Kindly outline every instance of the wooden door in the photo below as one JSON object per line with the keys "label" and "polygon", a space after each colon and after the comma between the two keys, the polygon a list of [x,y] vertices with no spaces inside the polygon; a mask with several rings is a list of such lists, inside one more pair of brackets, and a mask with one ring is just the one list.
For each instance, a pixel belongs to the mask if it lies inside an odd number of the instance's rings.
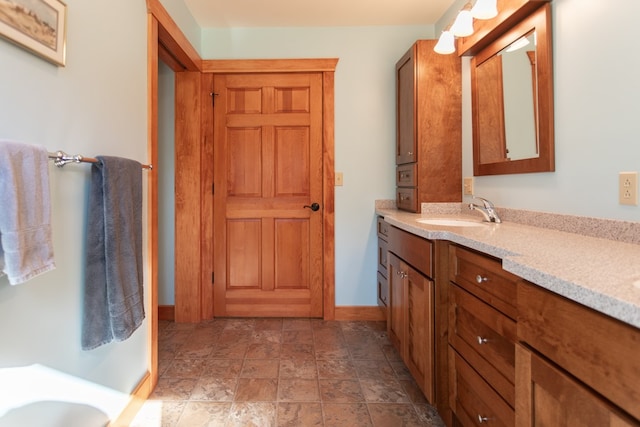
{"label": "wooden door", "polygon": [[434,283],[411,267],[405,264],[406,278],[406,318],[404,351],[406,364],[409,370],[413,375],[429,403],[435,404],[434,379],[434,287]]}
{"label": "wooden door", "polygon": [[322,197],[323,171],[322,77],[321,73],[228,74],[214,76],[215,106],[214,111],[214,316],[236,316],[321,317],[323,313],[323,246]]}

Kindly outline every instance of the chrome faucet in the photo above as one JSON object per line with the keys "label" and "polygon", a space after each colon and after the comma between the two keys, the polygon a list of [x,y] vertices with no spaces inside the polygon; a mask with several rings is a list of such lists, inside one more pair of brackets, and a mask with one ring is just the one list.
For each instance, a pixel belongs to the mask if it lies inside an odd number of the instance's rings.
{"label": "chrome faucet", "polygon": [[482,213],[486,221],[496,223],[501,223],[501,220],[498,215],[493,204],[488,200],[484,198],[475,196],[475,198],[483,202],[483,206],[472,203],[469,204],[469,210],[477,210]]}

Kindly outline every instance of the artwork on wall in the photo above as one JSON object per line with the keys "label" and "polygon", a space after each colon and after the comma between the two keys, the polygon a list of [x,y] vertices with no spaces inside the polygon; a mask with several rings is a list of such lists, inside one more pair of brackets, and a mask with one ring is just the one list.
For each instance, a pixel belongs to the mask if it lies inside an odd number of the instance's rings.
{"label": "artwork on wall", "polygon": [[0,0],[0,36],[36,54],[53,63],[61,66],[65,66],[66,32],[66,4],[59,0]]}

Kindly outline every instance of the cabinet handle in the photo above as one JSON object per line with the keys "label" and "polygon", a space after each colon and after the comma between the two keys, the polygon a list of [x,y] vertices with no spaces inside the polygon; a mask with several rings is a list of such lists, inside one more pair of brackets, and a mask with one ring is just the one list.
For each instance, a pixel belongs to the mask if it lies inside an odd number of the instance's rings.
{"label": "cabinet handle", "polygon": [[487,338],[480,337],[482,336],[477,336],[477,341],[479,345],[485,344],[489,341],[488,340]]}
{"label": "cabinet handle", "polygon": [[478,415],[478,423],[480,423],[481,424],[489,421],[489,419],[488,417],[484,417],[480,415]]}
{"label": "cabinet handle", "polygon": [[482,275],[477,275],[476,277],[476,281],[479,285],[480,284],[489,280],[488,279],[487,277],[480,276]]}

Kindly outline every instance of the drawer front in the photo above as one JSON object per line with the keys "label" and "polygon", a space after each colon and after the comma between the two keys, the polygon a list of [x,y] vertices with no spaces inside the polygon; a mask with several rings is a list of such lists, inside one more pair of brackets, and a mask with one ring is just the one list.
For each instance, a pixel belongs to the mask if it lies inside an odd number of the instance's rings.
{"label": "drawer front", "polygon": [[449,295],[449,342],[474,368],[511,406],[515,406],[515,356],[516,322],[496,310],[461,288],[451,284]]}
{"label": "drawer front", "polygon": [[377,274],[377,283],[378,301],[378,305],[385,307],[389,306],[388,305],[389,297],[389,292],[388,281],[386,277],[379,272]]}
{"label": "drawer front", "polygon": [[481,299],[513,319],[517,317],[517,296],[516,284],[522,279],[502,269],[501,262],[494,258],[452,245],[450,249],[450,280]]}
{"label": "drawer front", "polygon": [[378,271],[387,276],[387,251],[388,243],[382,239],[378,239]]}
{"label": "drawer front", "polygon": [[431,278],[433,277],[433,242],[400,229],[396,227],[390,227],[389,232],[389,238],[388,251],[394,253],[423,274]]}
{"label": "drawer front", "polygon": [[518,287],[519,312],[517,332],[518,339],[525,342],[567,371],[640,421],[640,338],[640,330],[545,290],[537,286],[523,281]]}
{"label": "drawer front", "polygon": [[415,187],[417,184],[416,174],[417,166],[416,162],[411,164],[399,165],[396,169],[396,185],[399,187]]}
{"label": "drawer front", "polygon": [[507,404],[453,348],[449,346],[450,390],[450,406],[461,424],[465,426],[475,426],[484,427],[485,425],[511,427],[515,425],[515,413],[512,407]]}
{"label": "drawer front", "polygon": [[413,212],[418,212],[417,188],[397,188],[396,193],[396,203],[398,209]]}
{"label": "drawer front", "polygon": [[388,230],[390,226],[389,224],[384,221],[384,217],[378,217],[377,220],[377,233],[378,237],[386,241],[388,240]]}

